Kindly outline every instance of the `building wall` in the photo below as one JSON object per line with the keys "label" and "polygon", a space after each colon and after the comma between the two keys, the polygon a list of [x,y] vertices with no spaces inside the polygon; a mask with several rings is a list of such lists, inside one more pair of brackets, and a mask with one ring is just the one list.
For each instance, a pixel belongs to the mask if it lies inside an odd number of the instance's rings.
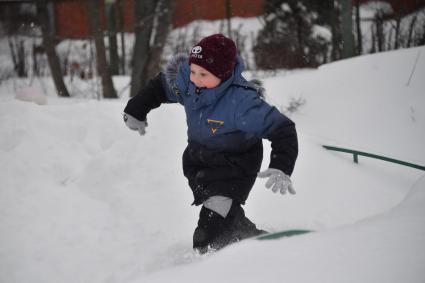
{"label": "building wall", "polygon": [[[90,32],[90,28],[89,24],[88,17],[87,1],[81,0],[61,0],[55,2],[54,11],[55,14],[56,34],[60,39],[67,38],[85,38],[89,36]],[[103,0],[100,8],[103,12],[104,10]],[[103,16],[102,23],[105,23],[105,19]]]}
{"label": "building wall", "polygon": [[[226,18],[226,0],[194,0],[190,1],[184,0],[176,0],[176,8],[173,23],[175,27],[183,26],[197,19],[214,20]],[[233,17],[253,17],[261,15],[263,11],[264,0],[230,0],[231,12]]]}
{"label": "building wall", "polygon": [[[85,38],[89,36],[88,15],[86,5],[87,0],[55,0],[55,16],[57,36],[61,39],[66,38]],[[226,0],[174,0],[176,9],[173,19],[173,23],[174,27],[180,27],[198,19],[211,20],[226,19]],[[232,17],[254,17],[263,14],[263,7],[265,0],[229,0],[231,4]],[[384,0],[391,4],[396,13],[406,14],[425,6],[425,0]],[[124,1],[124,26],[126,32],[133,32],[134,10],[134,0],[115,0],[118,1]],[[104,10],[104,1],[100,1],[101,14],[105,15]],[[106,17],[104,15],[103,20],[104,27],[106,23]],[[371,0],[360,0],[362,4]],[[353,0],[354,3],[358,0]]]}
{"label": "building wall", "polygon": [[[88,16],[86,0],[57,0],[55,3],[55,11],[56,33],[59,39],[68,38],[84,38],[88,37],[90,32],[88,22]],[[226,17],[225,0],[176,0],[176,9],[173,18],[173,26],[179,27],[198,19],[214,20]],[[239,17],[251,17],[261,15],[263,10],[263,4],[264,0],[231,0],[232,15]],[[127,32],[133,32],[134,10],[134,0],[124,0],[124,27]],[[105,8],[102,0],[102,3],[100,7],[102,16],[104,14]],[[102,20],[105,28],[106,22],[105,15]]]}
{"label": "building wall", "polygon": [[[88,18],[87,0],[55,0],[54,11],[56,34],[59,39],[68,38],[87,38],[90,34],[90,30]],[[134,0],[124,0],[124,5],[123,9],[124,13],[124,30],[128,32],[133,32],[134,10]],[[106,18],[104,1],[100,1],[101,3],[99,7],[102,17],[101,21],[104,28],[106,27],[107,23]]]}

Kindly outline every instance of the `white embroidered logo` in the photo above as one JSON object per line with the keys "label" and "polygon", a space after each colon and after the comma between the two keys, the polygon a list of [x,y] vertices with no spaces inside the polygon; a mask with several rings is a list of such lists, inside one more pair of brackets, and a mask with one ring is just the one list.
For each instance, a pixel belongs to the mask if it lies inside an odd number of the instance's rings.
{"label": "white embroidered logo", "polygon": [[200,54],[198,53],[202,52],[202,47],[200,46],[195,46],[194,48],[193,46],[191,53],[196,54]]}

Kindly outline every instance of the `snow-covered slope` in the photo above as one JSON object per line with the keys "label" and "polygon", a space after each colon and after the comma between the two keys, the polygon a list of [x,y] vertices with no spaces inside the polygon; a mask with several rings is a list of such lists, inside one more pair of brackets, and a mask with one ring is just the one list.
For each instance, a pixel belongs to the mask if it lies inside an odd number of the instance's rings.
{"label": "snow-covered slope", "polygon": [[[263,180],[256,183],[246,206],[247,215],[262,228],[272,231],[295,228],[308,228],[316,232],[292,238],[263,242],[248,240],[208,256],[195,256],[191,250],[191,238],[199,209],[190,205],[192,196],[181,171],[181,155],[186,143],[185,115],[179,105],[166,105],[150,113],[148,134],[142,137],[124,127],[121,116],[126,100],[106,101],[55,98],[49,86],[46,106],[16,100],[8,82],[0,86],[0,282],[257,282],[261,280],[272,282],[423,282],[425,261],[425,184],[423,171],[361,157],[359,165],[353,164],[351,156],[324,150],[322,144],[345,146],[390,156],[424,165],[425,119],[425,47],[361,57],[326,65],[317,70],[299,71],[265,80],[269,101],[282,109],[293,99],[302,98],[307,102],[290,116],[297,124],[300,141],[300,155],[293,177],[297,194],[293,196],[276,195],[265,189]],[[268,166],[267,154],[262,167]]]}

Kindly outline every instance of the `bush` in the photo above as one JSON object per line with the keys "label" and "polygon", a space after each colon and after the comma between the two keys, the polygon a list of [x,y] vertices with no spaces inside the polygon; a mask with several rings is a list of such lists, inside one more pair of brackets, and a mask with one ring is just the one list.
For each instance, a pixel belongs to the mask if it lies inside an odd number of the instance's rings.
{"label": "bush", "polygon": [[329,41],[319,33],[314,32],[316,22],[318,14],[299,1],[294,0],[280,1],[267,1],[270,8],[264,17],[264,28],[259,33],[257,39],[257,43],[254,47],[255,61],[258,68],[263,69],[290,68],[316,67],[326,61],[328,49]]}

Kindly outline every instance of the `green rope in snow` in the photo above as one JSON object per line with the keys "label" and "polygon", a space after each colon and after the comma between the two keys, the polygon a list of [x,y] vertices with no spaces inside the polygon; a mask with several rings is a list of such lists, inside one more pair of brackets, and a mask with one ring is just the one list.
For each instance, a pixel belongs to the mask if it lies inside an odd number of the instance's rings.
{"label": "green rope in snow", "polygon": [[313,231],[307,230],[285,230],[287,231],[283,231],[272,233],[270,233],[257,237],[258,240],[271,240],[278,239],[284,237],[289,237],[303,234],[308,233]]}

